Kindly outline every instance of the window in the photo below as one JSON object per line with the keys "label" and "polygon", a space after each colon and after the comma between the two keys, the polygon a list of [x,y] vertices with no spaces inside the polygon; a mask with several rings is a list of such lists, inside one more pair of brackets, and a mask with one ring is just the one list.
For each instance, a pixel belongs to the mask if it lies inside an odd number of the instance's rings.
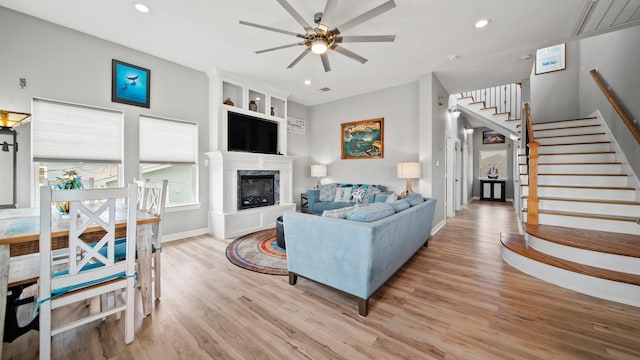
{"label": "window", "polygon": [[[82,178],[84,186],[100,188],[121,186],[120,171],[123,154],[123,113],[119,111],[38,98],[33,98],[32,103],[32,117],[31,132],[35,182],[38,186],[48,184],[72,169]],[[35,201],[38,201],[39,190],[35,189]]]}
{"label": "window", "polygon": [[198,202],[197,189],[197,145],[198,131],[197,124],[188,122],[145,115],[141,115],[139,128],[140,166],[141,178],[146,179],[168,180],[168,191],[167,206],[191,204]]}

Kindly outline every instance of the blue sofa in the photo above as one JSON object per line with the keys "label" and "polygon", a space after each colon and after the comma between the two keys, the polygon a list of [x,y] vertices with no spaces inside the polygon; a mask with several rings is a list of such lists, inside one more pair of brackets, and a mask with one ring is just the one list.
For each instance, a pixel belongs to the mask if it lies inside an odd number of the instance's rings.
{"label": "blue sofa", "polygon": [[[319,215],[323,213],[324,210],[332,210],[352,206],[354,205],[354,202],[320,201],[320,189],[311,189],[307,191],[308,209],[310,213]],[[339,187],[353,187],[363,186],[367,187],[371,185],[361,184],[338,184]],[[375,185],[382,193],[387,194],[386,187],[379,185]],[[369,194],[368,197],[367,202],[374,202],[376,194]]]}
{"label": "blue sofa", "polygon": [[[392,214],[375,221],[367,222],[318,216],[303,213],[289,212],[284,213],[284,229],[287,246],[287,259],[289,274],[289,284],[296,285],[298,275],[356,296],[358,300],[359,314],[365,317],[368,313],[369,297],[423,246],[427,246],[431,231],[436,201],[432,198],[396,213],[391,209]],[[373,203],[370,210],[382,209],[385,204]]]}

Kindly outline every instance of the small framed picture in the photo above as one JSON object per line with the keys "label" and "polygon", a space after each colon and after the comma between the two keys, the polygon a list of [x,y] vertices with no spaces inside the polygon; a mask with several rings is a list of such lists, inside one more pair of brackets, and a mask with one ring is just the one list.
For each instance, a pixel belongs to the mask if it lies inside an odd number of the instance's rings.
{"label": "small framed picture", "polygon": [[502,134],[498,133],[495,131],[483,131],[483,144],[496,144],[505,143],[505,136]]}
{"label": "small framed picture", "polygon": [[141,107],[150,108],[150,70],[137,66],[113,59],[112,62],[112,102],[117,102]]}
{"label": "small framed picture", "polygon": [[303,119],[297,119],[292,117],[288,117],[287,120],[287,130],[289,133],[300,134],[304,135],[305,133],[305,120]]}
{"label": "small framed picture", "polygon": [[556,45],[537,50],[536,53],[535,74],[537,75],[566,69],[565,58],[566,54],[565,43]]}

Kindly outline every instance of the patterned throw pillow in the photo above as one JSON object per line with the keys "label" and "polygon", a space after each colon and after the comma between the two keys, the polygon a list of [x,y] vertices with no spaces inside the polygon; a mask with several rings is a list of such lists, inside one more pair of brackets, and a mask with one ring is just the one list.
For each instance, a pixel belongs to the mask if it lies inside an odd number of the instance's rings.
{"label": "patterned throw pillow", "polygon": [[351,195],[352,189],[351,187],[340,187],[336,189],[336,192],[334,200],[336,202],[350,202]]}
{"label": "patterned throw pillow", "polygon": [[362,204],[366,193],[366,189],[362,187],[358,187],[358,188],[353,189],[351,194],[352,198],[352,202],[354,202],[357,204]]}
{"label": "patterned throw pillow", "polygon": [[334,201],[336,194],[337,187],[338,185],[334,183],[330,184],[325,184],[320,186],[320,188],[319,201]]}
{"label": "patterned throw pillow", "polygon": [[390,203],[395,201],[398,200],[398,196],[395,194],[390,194],[387,198],[385,202]]}
{"label": "patterned throw pillow", "polygon": [[370,197],[370,195],[377,194],[375,193],[380,193],[381,191],[378,187],[374,186],[368,186],[365,193],[363,197],[363,202],[361,202],[365,204],[369,203]]}
{"label": "patterned throw pillow", "polygon": [[350,206],[342,208],[330,210],[324,210],[322,214],[323,218],[324,217],[343,219],[347,219],[349,215],[355,208],[355,206]]}

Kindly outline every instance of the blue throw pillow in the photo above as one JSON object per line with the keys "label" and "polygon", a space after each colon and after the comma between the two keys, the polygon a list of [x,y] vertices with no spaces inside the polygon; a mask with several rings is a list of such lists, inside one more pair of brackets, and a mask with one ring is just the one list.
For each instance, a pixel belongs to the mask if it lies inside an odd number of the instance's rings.
{"label": "blue throw pillow", "polygon": [[386,202],[394,208],[395,212],[399,212],[407,209],[411,206],[409,202],[403,199],[399,199],[390,202]]}
{"label": "blue throw pillow", "polygon": [[421,194],[417,193],[413,193],[404,199],[408,201],[411,206],[414,206],[418,204],[423,202],[424,200]]}
{"label": "blue throw pillow", "polygon": [[375,221],[394,214],[395,212],[394,208],[390,205],[386,203],[373,203],[365,206],[357,207],[349,214],[348,219],[353,221],[370,222]]}
{"label": "blue throw pillow", "polygon": [[337,184],[333,183],[329,184],[324,184],[320,186],[319,199],[319,201],[323,202],[330,201],[334,201],[334,199],[336,195]]}
{"label": "blue throw pillow", "polygon": [[350,202],[352,188],[350,187],[340,187],[336,189],[336,193],[335,195],[334,202]]}

